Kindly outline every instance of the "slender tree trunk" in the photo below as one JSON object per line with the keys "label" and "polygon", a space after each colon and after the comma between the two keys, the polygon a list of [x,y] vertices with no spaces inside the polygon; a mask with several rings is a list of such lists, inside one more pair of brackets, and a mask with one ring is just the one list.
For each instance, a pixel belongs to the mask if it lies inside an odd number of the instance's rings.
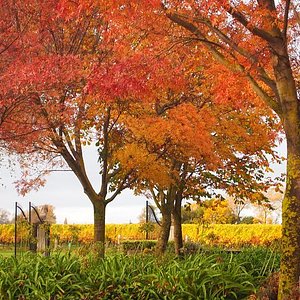
{"label": "slender tree trunk", "polygon": [[299,131],[300,125],[300,119],[296,108],[287,114],[287,118],[284,122],[284,128],[286,133],[287,143],[287,171],[286,190],[283,202],[282,211],[282,250],[280,276],[279,293],[278,298],[279,300],[298,299],[299,295],[300,258],[300,135]]}
{"label": "slender tree trunk", "polygon": [[177,198],[175,202],[174,207],[172,211],[173,222],[174,228],[174,236],[175,250],[175,254],[179,256],[182,254],[183,243],[182,228],[181,208],[182,199]]}
{"label": "slender tree trunk", "polygon": [[170,232],[171,222],[171,209],[169,205],[163,205],[165,206],[161,207],[162,218],[160,230],[156,248],[156,252],[158,255],[162,255],[165,253],[167,246]]}
{"label": "slender tree trunk", "polygon": [[99,256],[104,259],[105,251],[105,212],[106,206],[104,202],[105,201],[98,200],[93,202],[94,212],[94,240],[98,245],[99,243]]}

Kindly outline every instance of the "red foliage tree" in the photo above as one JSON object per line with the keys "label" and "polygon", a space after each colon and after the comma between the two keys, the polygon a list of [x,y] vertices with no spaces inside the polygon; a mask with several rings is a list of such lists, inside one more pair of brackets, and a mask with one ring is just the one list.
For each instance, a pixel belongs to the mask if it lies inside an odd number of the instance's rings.
{"label": "red foliage tree", "polygon": [[[6,84],[3,88],[6,102],[9,94],[24,100],[12,110],[11,118],[6,119],[4,128],[6,142],[11,148],[23,154],[22,167],[24,171],[23,176],[18,185],[19,192],[23,194],[44,184],[44,176],[53,168],[57,168],[65,164],[73,171],[93,205],[94,211],[94,241],[105,242],[105,207],[124,189],[130,186],[134,178],[131,168],[124,171],[115,153],[124,147],[130,135],[124,124],[124,118],[135,102],[147,102],[163,90],[171,88],[178,90],[185,84],[168,58],[153,58],[135,52],[114,33],[115,23],[108,12],[109,3],[79,1],[77,4],[71,1],[50,1],[30,2],[25,3],[33,8],[35,13],[30,21],[30,30],[24,35],[22,52],[17,58],[12,54],[13,61],[8,65],[2,78]],[[84,158],[83,147],[90,144],[96,147],[99,154],[100,188],[98,192],[91,182],[86,170]],[[35,158],[46,166],[36,177],[31,177],[30,169]],[[166,68],[174,70],[174,75],[162,80]],[[99,255],[104,255],[104,247]]]}

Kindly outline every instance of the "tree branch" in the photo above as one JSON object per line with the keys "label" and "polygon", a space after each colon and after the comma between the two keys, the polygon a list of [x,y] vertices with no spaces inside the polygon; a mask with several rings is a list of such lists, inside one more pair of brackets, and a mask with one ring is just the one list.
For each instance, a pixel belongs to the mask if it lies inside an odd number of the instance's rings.
{"label": "tree branch", "polygon": [[131,173],[131,171],[127,173],[118,187],[110,198],[105,200],[105,203],[106,205],[114,200],[116,197],[118,195],[125,189],[130,187],[131,183],[135,180],[133,179],[127,181],[129,176]]}
{"label": "tree branch", "polygon": [[[249,72],[246,72],[244,67],[236,61],[237,62],[232,62],[227,59],[224,55],[211,44],[205,43],[206,48],[210,51],[215,59],[220,63],[226,67],[234,72],[240,72],[244,74],[247,78],[256,93],[260,97],[279,115],[281,115],[281,108],[278,102],[267,94],[267,93],[250,74]],[[201,39],[205,38],[201,31],[195,25],[188,21],[182,18],[180,15],[172,13],[167,13],[167,17],[174,22],[180,26],[184,28],[195,35],[200,37]]]}
{"label": "tree branch", "polygon": [[287,37],[288,21],[289,13],[291,2],[290,0],[286,0],[285,12],[284,17],[283,35],[283,36],[285,40],[285,42],[287,41]]}
{"label": "tree branch", "polygon": [[63,132],[65,139],[66,142],[70,151],[71,151],[72,155],[74,158],[75,160],[77,155],[77,154],[75,149],[72,143],[69,133],[68,134],[67,130],[64,129]]}
{"label": "tree branch", "polygon": [[240,23],[251,32],[255,35],[270,43],[274,43],[274,39],[272,35],[265,31],[256,27],[253,27],[243,14],[237,11],[235,7],[230,6],[227,11],[230,15]]}
{"label": "tree branch", "polygon": [[121,167],[118,168],[114,170],[113,171],[113,172],[107,174],[107,178],[109,182],[114,176],[115,176],[119,173],[121,172]]}
{"label": "tree branch", "polygon": [[153,188],[149,188],[150,192],[152,196],[152,198],[154,201],[159,210],[161,210],[161,204],[160,204],[158,199],[158,195],[156,195]]}
{"label": "tree branch", "polygon": [[106,197],[107,192],[108,178],[108,169],[109,141],[109,131],[108,133],[110,118],[110,109],[108,106],[107,110],[103,126],[103,140],[104,138],[103,145],[102,157],[103,161],[103,167],[101,183],[101,187],[100,194],[104,197]]}

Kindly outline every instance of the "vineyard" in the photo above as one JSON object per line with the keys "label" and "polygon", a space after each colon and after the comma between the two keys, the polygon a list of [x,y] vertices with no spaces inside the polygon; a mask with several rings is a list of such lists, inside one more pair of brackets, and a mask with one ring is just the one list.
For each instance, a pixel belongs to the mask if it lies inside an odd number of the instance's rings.
{"label": "vineyard", "polygon": [[[263,225],[259,224],[239,225],[223,224],[206,226],[194,224],[183,224],[183,236],[189,241],[212,246],[221,246],[229,248],[238,248],[246,246],[268,246],[279,241],[281,237],[281,225]],[[74,243],[87,244],[93,241],[93,225],[66,225],[56,224],[51,226],[51,237],[52,241],[56,239],[60,243],[66,243],[70,242]],[[107,241],[114,243],[127,240],[141,240],[145,239],[145,232],[143,232],[140,224],[106,224],[106,235]],[[0,244],[12,244],[14,241],[14,224],[0,225]],[[157,225],[150,234],[150,239],[157,239],[159,228]],[[26,239],[27,228],[20,230],[19,238]]]}

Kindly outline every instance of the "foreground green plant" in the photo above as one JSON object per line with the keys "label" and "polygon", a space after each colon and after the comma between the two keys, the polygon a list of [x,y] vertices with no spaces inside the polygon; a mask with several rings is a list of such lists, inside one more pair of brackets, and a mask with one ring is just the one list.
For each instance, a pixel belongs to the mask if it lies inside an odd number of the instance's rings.
{"label": "foreground green plant", "polygon": [[57,300],[62,299],[66,300],[126,299],[175,299],[244,299],[257,290],[260,282],[276,268],[275,264],[263,263],[270,261],[271,252],[261,253],[256,266],[251,265],[250,260],[255,261],[248,252],[243,259],[243,252],[237,255],[224,252],[217,252],[212,254],[202,253],[186,257],[185,259],[175,259],[172,255],[159,260],[151,255],[142,255],[128,256],[117,254],[109,256],[105,259],[98,259],[96,255],[87,255],[83,256],[67,254],[55,254],[50,257],[35,256],[26,254],[18,258],[0,258],[0,299],[11,300]]}

